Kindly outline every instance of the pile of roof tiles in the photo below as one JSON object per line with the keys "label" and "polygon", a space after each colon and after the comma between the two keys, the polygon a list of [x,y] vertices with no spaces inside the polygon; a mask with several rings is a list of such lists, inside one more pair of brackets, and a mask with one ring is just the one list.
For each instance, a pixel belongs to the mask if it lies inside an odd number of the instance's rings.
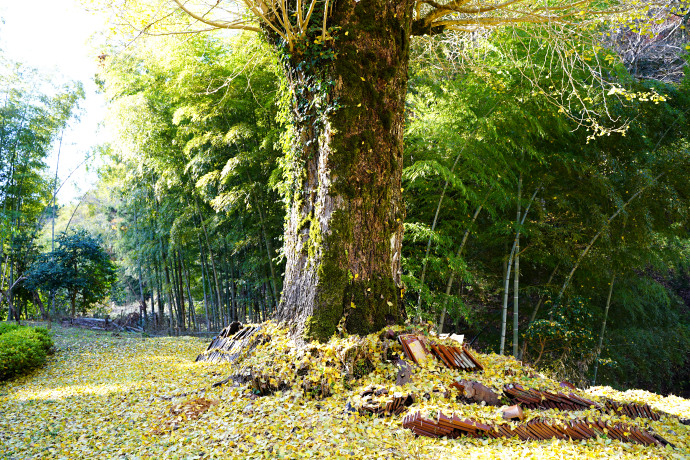
{"label": "pile of roof tiles", "polygon": [[650,406],[646,404],[642,405],[634,403],[624,403],[608,400],[603,405],[588,399],[580,397],[572,392],[566,395],[561,392],[556,393],[534,389],[526,389],[518,384],[509,384],[504,386],[504,394],[509,397],[513,403],[518,403],[522,406],[531,409],[545,409],[578,410],[593,408],[608,412],[612,412],[619,415],[624,414],[631,418],[641,417],[650,419],[655,421],[660,419],[660,415],[653,410]]}
{"label": "pile of roof tiles", "polygon": [[[366,388],[361,394],[362,400],[362,404],[358,408],[358,412],[362,415],[369,413],[379,415],[398,415],[405,411],[410,406],[414,403],[414,397],[410,394],[396,392],[391,396],[386,398],[389,393],[387,388],[371,386]],[[376,399],[382,397],[386,399],[381,400]]]}
{"label": "pile of roof tiles", "polygon": [[228,362],[233,362],[240,354],[250,342],[252,338],[261,328],[261,326],[249,326],[243,327],[238,323],[234,323],[222,330],[217,337],[213,338],[206,351],[197,356],[196,361],[203,361],[215,363]]}
{"label": "pile of roof tiles", "polygon": [[432,354],[444,363],[448,368],[470,371],[483,371],[483,366],[470,352],[464,345],[459,347],[455,346],[448,346],[432,342],[428,342],[430,353],[425,340],[414,334],[405,334],[398,337],[404,352],[407,357],[417,364],[424,360],[428,355]]}
{"label": "pile of roof tiles", "polygon": [[572,392],[567,395],[561,392],[556,393],[534,389],[526,389],[518,384],[508,384],[503,387],[504,394],[510,398],[514,403],[518,403],[522,406],[531,409],[546,409],[577,410],[588,409],[593,407],[597,408],[601,405],[593,401],[578,396]]}
{"label": "pile of roof tiles", "polygon": [[604,407],[609,411],[618,414],[623,414],[631,418],[639,418],[637,417],[647,418],[655,421],[660,420],[660,415],[647,404],[642,405],[635,403],[623,403],[611,400],[605,400]]}
{"label": "pile of roof tiles", "polygon": [[403,427],[412,430],[416,435],[431,437],[440,437],[444,436],[452,438],[456,438],[463,435],[473,437],[485,437],[488,433],[493,431],[491,426],[469,419],[461,419],[454,414],[449,418],[440,413],[436,420],[423,417],[420,411],[406,415],[403,419]]}
{"label": "pile of roof tiles", "polygon": [[435,420],[423,417],[419,411],[408,415],[403,418],[403,427],[408,428],[418,435],[430,437],[443,437],[456,438],[461,436],[495,438],[504,438],[517,437],[523,440],[545,440],[555,438],[566,440],[580,440],[593,438],[606,435],[610,438],[622,441],[647,445],[665,445],[669,443],[658,435],[622,423],[610,424],[602,420],[590,421],[586,419],[577,419],[566,422],[552,423],[545,419],[534,419],[528,422],[515,425],[509,423],[493,425],[488,425],[469,419],[462,419],[453,414],[450,418],[440,413]]}

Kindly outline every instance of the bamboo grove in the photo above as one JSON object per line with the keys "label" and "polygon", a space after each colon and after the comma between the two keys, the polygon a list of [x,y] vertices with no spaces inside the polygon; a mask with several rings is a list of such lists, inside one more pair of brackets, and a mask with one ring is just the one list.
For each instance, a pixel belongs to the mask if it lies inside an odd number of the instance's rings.
{"label": "bamboo grove", "polygon": [[281,284],[278,256],[282,211],[279,195],[272,186],[280,150],[280,133],[276,119],[276,78],[270,61],[261,47],[226,46],[223,42],[195,37],[181,43],[174,41],[160,48],[142,48],[139,54],[115,57],[103,73],[104,90],[112,102],[112,115],[118,139],[109,152],[112,161],[104,173],[103,187],[111,187],[117,197],[113,206],[115,251],[123,257],[121,284],[125,292],[137,299],[147,317],[147,304],[153,317],[148,320],[176,330],[196,329],[216,330],[233,321],[262,321],[271,316],[278,302]]}

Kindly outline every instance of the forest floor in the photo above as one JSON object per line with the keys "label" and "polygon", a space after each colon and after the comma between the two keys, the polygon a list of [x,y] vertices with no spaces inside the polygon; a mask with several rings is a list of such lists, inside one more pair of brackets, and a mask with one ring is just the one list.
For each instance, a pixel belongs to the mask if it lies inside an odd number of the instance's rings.
{"label": "forest floor", "polygon": [[[505,439],[458,438],[454,439],[418,437],[401,425],[403,415],[378,417],[345,411],[348,402],[354,402],[363,385],[385,382],[387,369],[377,369],[354,383],[333,383],[326,368],[320,367],[321,376],[334,388],[332,396],[319,399],[306,398],[302,388],[281,391],[258,398],[246,385],[210,387],[230,374],[230,364],[195,363],[196,356],[207,348],[207,339],[184,337],[146,337],[127,333],[115,334],[52,325],[57,350],[46,366],[26,376],[0,384],[0,459],[49,458],[194,459],[203,458],[362,458],[449,459],[453,458],[504,459],[606,458],[625,459],[690,459],[690,427],[680,424],[677,417],[690,418],[690,401],[672,396],[665,397],[642,391],[618,392],[601,386],[587,391],[592,399],[604,394],[616,400],[645,402],[657,410],[670,414],[657,421],[624,418],[625,422],[652,430],[676,446],[644,446],[601,437],[577,442],[568,440],[522,441],[515,438]],[[438,395],[415,405],[414,409],[433,411],[432,404],[449,415],[452,410],[489,422],[501,416],[496,407],[450,403]],[[515,361],[494,355],[476,355],[486,366],[481,382],[501,384],[505,375],[527,382]],[[293,360],[286,338],[275,332],[273,341],[256,349],[270,357],[256,368],[285,365],[276,352]],[[420,371],[427,380],[435,376],[442,380],[444,374],[432,367]],[[324,356],[338,353],[338,349],[323,348]],[[277,377],[285,370],[276,369]]]}

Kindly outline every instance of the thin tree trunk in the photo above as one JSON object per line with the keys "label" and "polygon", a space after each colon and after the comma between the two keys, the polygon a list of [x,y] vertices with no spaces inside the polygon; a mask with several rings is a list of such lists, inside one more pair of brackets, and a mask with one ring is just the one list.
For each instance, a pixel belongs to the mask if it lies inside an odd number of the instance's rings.
{"label": "thin tree trunk", "polygon": [[[276,275],[273,262],[274,253],[271,240],[268,238],[262,208],[256,196],[256,194],[252,193],[252,197],[259,215],[260,226],[265,244],[266,253],[271,275],[271,283],[274,299],[278,299],[279,294],[277,287],[279,286]],[[252,182],[248,174],[247,174],[249,182]]]}
{"label": "thin tree trunk", "polygon": [[178,249],[178,265],[179,279],[180,301],[181,309],[180,313],[181,321],[181,326],[182,330],[187,330],[187,320],[188,310],[190,307],[186,305],[184,293],[185,289],[184,276],[184,267],[181,253]]}
{"label": "thin tree trunk", "polygon": [[138,282],[139,293],[140,311],[142,311],[144,319],[144,325],[148,324],[147,306],[144,293],[143,292],[142,278],[141,255],[141,249],[139,243],[138,217],[137,214],[136,203],[134,209],[134,213],[135,233],[137,240],[137,248]]}
{"label": "thin tree trunk", "polygon": [[209,315],[208,300],[206,285],[207,278],[205,268],[205,255],[203,249],[203,245],[199,236],[199,246],[201,265],[201,277],[203,293],[204,305],[204,311],[207,329],[209,333],[211,330],[211,324]]}
{"label": "thin tree trunk", "polygon": [[33,294],[34,302],[39,308],[41,315],[41,319],[46,321],[47,317],[47,313],[46,311],[43,303],[38,292],[34,290]]}
{"label": "thin tree trunk", "polygon": [[[10,193],[10,189],[15,178],[15,174],[17,157],[17,147],[19,144],[20,134],[24,127],[27,109],[25,106],[21,116],[19,125],[17,131],[17,135],[14,140],[14,144],[11,151],[10,170],[6,184],[2,193],[3,201],[2,215],[4,216],[7,210],[8,198]],[[5,234],[4,231],[0,240],[0,260],[4,254]],[[12,313],[13,309],[10,298],[7,296],[9,308],[8,318],[12,318]],[[6,263],[10,263],[10,269],[11,267],[11,262],[8,255]],[[10,278],[9,286],[13,284],[12,280]],[[3,287],[0,284],[0,289]]]}
{"label": "thin tree trunk", "polygon": [[242,311],[241,320],[241,322],[246,323],[248,307],[247,309],[248,301],[248,291],[246,287],[243,290],[243,299],[241,311]]}
{"label": "thin tree trunk", "polygon": [[55,302],[56,292],[55,290],[51,290],[50,295],[50,303],[48,311],[48,329],[52,329],[52,320],[55,315]]}
{"label": "thin tree trunk", "polygon": [[[9,288],[6,296],[5,296],[8,302],[8,317],[11,321],[13,319],[19,322],[14,311],[12,292]],[[13,268],[10,261],[10,274],[9,281],[10,287],[13,283]]]}
{"label": "thin tree trunk", "polygon": [[209,300],[211,320],[214,329],[218,328],[219,323],[217,307],[217,299],[214,293],[212,282],[212,276],[210,272],[209,263],[204,255],[204,260],[203,262],[206,273],[208,285]]}
{"label": "thin tree trunk", "polygon": [[156,290],[156,286],[153,265],[156,263],[152,260],[150,260],[146,269],[146,284],[148,287],[148,295],[150,299],[150,309],[149,316],[150,318],[149,323],[155,328],[156,324],[156,302],[155,298]]}
{"label": "thin tree trunk", "polygon": [[8,254],[4,256],[2,264],[2,271],[0,274],[0,290],[5,284],[6,279],[7,281],[9,266],[9,254]]}
{"label": "thin tree trunk", "polygon": [[507,314],[508,307],[509,287],[509,282],[512,268],[512,264],[515,246],[514,244],[509,256],[505,272],[504,284],[503,303],[502,307],[501,328],[501,332],[500,349],[499,354],[502,355],[504,354],[505,341],[506,336]]}
{"label": "thin tree trunk", "polygon": [[160,272],[160,262],[154,265],[156,281],[157,298],[158,306],[158,317],[157,326],[163,326],[165,319],[165,315],[162,285],[161,277]]}
{"label": "thin tree trunk", "polygon": [[228,262],[229,258],[228,257],[229,250],[228,249],[227,243],[224,239],[224,253],[222,259],[223,278],[223,282],[221,285],[224,295],[224,307],[225,315],[227,319],[226,323],[228,324],[232,322],[231,301]]}
{"label": "thin tree trunk", "polygon": [[71,318],[74,319],[76,315],[76,292],[72,292],[73,293],[70,293],[71,313]]}
{"label": "thin tree trunk", "polygon": [[515,264],[513,295],[514,293],[513,318],[513,356],[517,359],[518,355],[519,325],[519,308],[518,304],[519,298],[519,278],[520,272],[519,270],[520,254],[519,238],[518,237],[514,266]]}
{"label": "thin tree trunk", "polygon": [[185,318],[184,284],[182,280],[182,268],[180,251],[178,249],[177,256],[173,260],[173,274],[175,281],[175,294],[177,297],[177,326],[179,329],[184,331],[186,329]]}
{"label": "thin tree trunk", "polygon": [[189,320],[192,330],[196,330],[196,315],[193,296],[192,296],[190,284],[190,278],[189,269],[187,265],[181,259],[182,266],[185,276],[186,288],[188,297],[189,307]]}
{"label": "thin tree trunk", "polygon": [[599,339],[594,362],[594,370],[592,382],[592,386],[596,385],[599,358],[603,344],[603,342],[606,326],[612,295],[615,280],[616,276],[615,270],[612,275],[606,304]]}
{"label": "thin tree trunk", "polygon": [[215,283],[216,294],[218,303],[219,312],[222,307],[222,302],[221,291],[219,285],[219,280],[212,248],[211,247],[208,234],[198,202],[195,196],[195,203],[201,226],[204,234],[212,269]]}
{"label": "thin tree trunk", "polygon": [[180,300],[180,286],[178,274],[178,270],[177,259],[175,255],[175,251],[173,251],[171,255],[170,262],[171,288],[175,301],[174,303],[175,307],[175,323],[174,327],[176,331],[179,330],[181,321],[180,320],[181,311]]}
{"label": "thin tree trunk", "polygon": [[230,265],[231,298],[231,312],[232,320],[235,321],[238,319],[237,302],[236,287],[235,283],[234,262],[232,255],[231,254],[229,259]]}
{"label": "thin tree trunk", "polygon": [[262,301],[262,322],[267,320],[269,315],[268,305],[274,305],[276,300],[271,297],[270,289],[265,282],[262,287],[263,292]]}
{"label": "thin tree trunk", "polygon": [[16,314],[14,310],[13,301],[11,296],[5,296],[8,302],[8,309],[9,307],[8,314],[8,321],[11,320],[15,320],[17,324],[20,324],[20,320],[18,316]]}
{"label": "thin tree trunk", "polygon": [[175,317],[174,308],[174,298],[172,290],[172,286],[169,268],[165,256],[163,256],[163,264],[165,276],[165,280],[167,289],[167,293],[169,308],[169,318],[168,325],[169,335],[172,335],[173,330],[174,326]]}
{"label": "thin tree trunk", "polygon": [[[55,219],[56,197],[58,186],[58,174],[60,159],[62,140],[63,140],[64,128],[61,132],[60,139],[58,147],[56,164],[56,168],[53,189],[51,211],[51,253],[53,253],[55,249]],[[50,298],[50,304],[48,312],[48,329],[52,329],[52,314],[55,310],[55,291],[51,289]]]}
{"label": "thin tree trunk", "polygon": [[13,305],[13,298],[12,293],[15,288],[18,284],[26,279],[25,275],[20,277],[10,285],[6,292],[0,291],[0,295],[1,294],[7,299],[9,307],[9,311],[13,316],[8,315],[8,321],[14,319],[19,325],[20,319]]}
{"label": "thin tree trunk", "polygon": [[[262,297],[261,306],[264,317],[263,320],[266,320],[266,305],[277,305],[273,296],[273,292],[270,287],[270,283],[263,282],[261,289],[261,299]],[[264,276],[264,280],[268,279],[268,276],[266,272],[266,268],[264,265],[263,270]]]}

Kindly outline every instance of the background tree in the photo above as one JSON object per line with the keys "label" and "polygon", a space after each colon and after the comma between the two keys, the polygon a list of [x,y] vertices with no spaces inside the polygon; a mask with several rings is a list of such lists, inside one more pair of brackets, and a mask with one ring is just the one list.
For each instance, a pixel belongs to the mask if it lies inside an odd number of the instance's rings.
{"label": "background tree", "polygon": [[83,314],[97,302],[101,302],[106,298],[115,279],[116,269],[108,254],[103,248],[99,240],[83,231],[77,231],[69,233],[61,233],[57,239],[58,247],[53,251],[41,255],[31,268],[27,276],[26,287],[33,290],[42,289],[50,292],[60,290],[64,290],[70,303],[72,317],[76,316],[77,308]]}
{"label": "background tree", "polygon": [[[418,288],[422,293],[423,319],[436,319],[447,306],[444,328],[466,334],[475,345],[499,352],[500,315],[510,251],[517,231],[521,232],[519,299],[518,332],[520,350],[526,348],[523,359],[560,372],[561,376],[583,381],[594,360],[593,348],[556,347],[564,341],[552,341],[542,354],[541,345],[568,330],[583,338],[581,325],[589,324],[599,333],[613,268],[618,270],[616,286],[626,290],[633,287],[641,303],[621,302],[614,291],[611,308],[617,319],[606,328],[620,340],[639,317],[651,318],[660,307],[675,323],[659,322],[657,345],[673,356],[672,363],[687,362],[687,346],[683,339],[690,321],[670,280],[676,278],[683,246],[667,242],[687,239],[685,205],[689,191],[682,179],[688,172],[687,98],[681,86],[634,81],[616,61],[603,69],[616,77],[629,94],[655,94],[654,101],[606,101],[613,115],[621,119],[635,117],[624,134],[590,138],[553,106],[520,68],[501,56],[508,52],[518,55],[521,43],[494,42],[492,37],[474,40],[484,62],[490,63],[493,72],[481,73],[469,52],[452,59],[444,36],[418,49],[424,60],[413,68],[408,99],[409,113],[404,185],[408,207],[403,267],[406,284],[414,289],[406,298],[410,312],[416,311]],[[631,339],[605,352],[607,382],[612,376],[613,362],[624,362],[622,350],[644,343],[652,354],[651,341]],[[515,228],[515,211],[520,199],[523,211],[535,189],[542,187],[524,225]],[[684,374],[678,364],[669,364],[666,375],[678,382]],[[537,87],[548,89],[549,82],[560,74],[543,72]],[[423,289],[420,275],[426,262],[427,268]],[[523,179],[522,198],[517,194],[521,174]],[[643,306],[656,302],[657,306],[646,312]],[[599,60],[612,52],[601,49]],[[665,288],[657,281],[669,276]],[[660,385],[645,377],[645,385]],[[546,335],[548,324],[554,336]]]}

